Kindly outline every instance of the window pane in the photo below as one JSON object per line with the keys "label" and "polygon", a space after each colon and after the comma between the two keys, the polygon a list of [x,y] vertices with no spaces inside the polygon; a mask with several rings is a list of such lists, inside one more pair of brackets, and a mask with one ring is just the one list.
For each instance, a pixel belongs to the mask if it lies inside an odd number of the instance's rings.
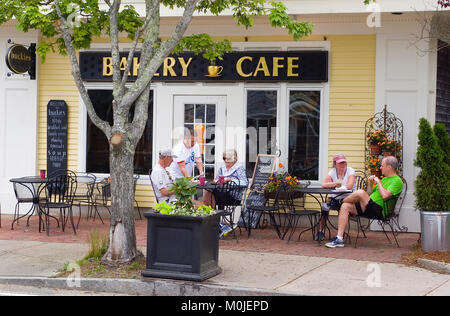
{"label": "window pane", "polygon": [[205,177],[208,181],[212,181],[214,178],[214,165],[205,165]]}
{"label": "window pane", "polygon": [[185,104],[185,123],[193,123],[194,121],[194,105],[192,104]]}
{"label": "window pane", "polygon": [[206,122],[209,123],[215,123],[216,119],[216,105],[214,104],[208,104],[206,110],[207,110],[206,117]]}
{"label": "window pane", "polygon": [[320,91],[290,91],[289,110],[289,172],[294,175],[303,179],[314,180],[318,180],[319,145],[320,133]]}
{"label": "window pane", "polygon": [[196,104],[195,107],[195,123],[205,123],[205,105],[203,104]]}
{"label": "window pane", "polygon": [[276,150],[276,125],[277,121],[276,117],[277,113],[277,91],[247,91],[247,142],[246,159],[247,163],[246,167],[248,172],[253,171],[256,162],[257,154],[275,154]]}
{"label": "window pane", "polygon": [[[97,173],[110,173],[109,160],[109,144],[106,137],[92,122],[88,116],[87,120],[86,161],[86,172]],[[148,118],[145,130],[136,148],[134,160],[134,173],[139,174],[147,174],[152,165],[152,144],[153,122],[153,90],[150,93],[148,112]],[[101,119],[106,120],[112,125],[113,124],[112,101],[112,90],[89,90],[88,92],[96,112]],[[130,108],[129,121],[131,121],[134,115],[134,106]]]}
{"label": "window pane", "polygon": [[204,162],[206,163],[213,164],[215,163],[215,146],[214,146],[209,145],[205,146],[205,158]]}

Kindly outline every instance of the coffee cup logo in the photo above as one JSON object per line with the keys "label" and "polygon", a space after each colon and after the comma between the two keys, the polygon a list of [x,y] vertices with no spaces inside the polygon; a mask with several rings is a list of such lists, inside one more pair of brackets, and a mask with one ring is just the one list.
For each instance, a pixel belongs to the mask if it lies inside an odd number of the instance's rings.
{"label": "coffee cup logo", "polygon": [[208,77],[217,77],[221,76],[221,74],[223,70],[223,66],[210,65],[209,67],[208,65]]}

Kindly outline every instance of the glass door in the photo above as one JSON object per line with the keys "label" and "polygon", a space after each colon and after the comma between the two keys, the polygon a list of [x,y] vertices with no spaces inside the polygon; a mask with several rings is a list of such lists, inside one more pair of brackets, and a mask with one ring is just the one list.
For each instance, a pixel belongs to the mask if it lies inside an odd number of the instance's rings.
{"label": "glass door", "polygon": [[[222,96],[175,96],[174,109],[174,120],[173,147],[182,140],[184,133],[184,128],[193,127],[196,133],[196,142],[199,144],[205,171],[205,175],[208,180],[212,180],[216,176],[218,168],[224,163],[221,160],[223,152],[225,148],[225,127],[226,97]],[[198,171],[195,167],[194,175],[198,175]]]}

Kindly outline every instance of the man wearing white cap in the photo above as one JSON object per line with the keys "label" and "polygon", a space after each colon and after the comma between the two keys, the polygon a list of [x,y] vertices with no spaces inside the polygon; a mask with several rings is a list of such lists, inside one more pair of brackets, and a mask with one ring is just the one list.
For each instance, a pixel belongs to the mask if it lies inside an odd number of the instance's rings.
{"label": "man wearing white cap", "polygon": [[176,157],[173,153],[171,148],[165,148],[159,151],[159,160],[154,167],[150,176],[156,197],[158,202],[162,202],[164,201],[168,202],[172,201],[175,197],[174,192],[169,189],[174,182],[174,180],[167,169],[172,163],[174,158]]}

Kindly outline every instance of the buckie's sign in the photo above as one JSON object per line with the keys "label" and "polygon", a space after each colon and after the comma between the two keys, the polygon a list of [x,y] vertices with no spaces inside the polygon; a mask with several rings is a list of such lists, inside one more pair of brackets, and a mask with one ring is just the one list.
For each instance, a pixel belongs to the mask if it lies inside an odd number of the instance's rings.
{"label": "buckie's sign", "polygon": [[[328,51],[291,51],[287,52],[273,51],[259,51],[257,52],[236,52],[225,54],[222,61],[217,61],[217,65],[211,65],[209,61],[198,55],[187,53],[167,57],[151,81],[180,82],[196,82],[200,81],[231,82],[243,81],[248,82],[324,82],[328,81]],[[83,80],[88,81],[111,81],[113,73],[112,59],[110,52],[80,52],[80,67]],[[138,52],[132,61],[129,73],[129,81],[135,80],[139,72],[140,56]],[[128,52],[122,52],[120,66],[122,71],[126,70]]]}
{"label": "buckie's sign", "polygon": [[21,74],[25,73],[29,71],[32,65],[33,61],[33,57],[30,52],[25,46],[16,44],[8,48],[6,56],[6,64],[10,70],[17,74]]}

